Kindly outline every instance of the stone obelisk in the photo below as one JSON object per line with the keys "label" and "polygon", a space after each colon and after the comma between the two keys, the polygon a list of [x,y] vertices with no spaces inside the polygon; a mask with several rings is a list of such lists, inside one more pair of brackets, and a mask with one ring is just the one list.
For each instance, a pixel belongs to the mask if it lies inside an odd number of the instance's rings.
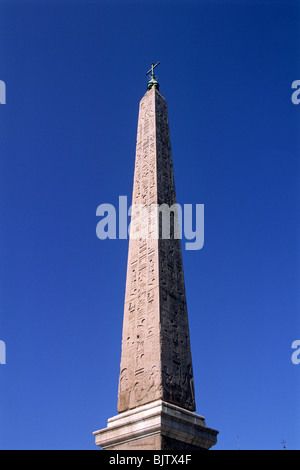
{"label": "stone obelisk", "polygon": [[132,208],[127,270],[118,399],[118,415],[108,420],[107,428],[94,432],[96,445],[108,450],[159,450],[208,449],[216,443],[218,431],[208,428],[203,417],[195,413],[195,400],[191,352],[181,249],[179,234],[175,189],[168,120],[167,103],[159,91],[159,86],[153,71],[156,65],[152,64],[146,93],[140,102],[138,122]]}

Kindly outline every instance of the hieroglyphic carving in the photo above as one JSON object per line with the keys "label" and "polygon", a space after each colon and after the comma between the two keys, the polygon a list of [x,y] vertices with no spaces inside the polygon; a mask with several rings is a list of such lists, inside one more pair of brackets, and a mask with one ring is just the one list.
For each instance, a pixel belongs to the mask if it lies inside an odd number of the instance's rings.
{"label": "hieroglyphic carving", "polygon": [[[131,223],[137,222],[137,233],[142,234],[144,229],[148,230],[148,237],[130,238],[129,245],[125,299],[122,348],[119,388],[118,411],[121,412],[160,398],[191,410],[195,409],[194,389],[183,272],[180,240],[174,239],[174,225],[176,221],[173,213],[171,221],[171,239],[157,239],[157,230],[150,225],[150,216],[142,221],[134,218],[140,214],[133,211]],[[142,99],[140,105],[138,124],[133,194],[132,204],[142,204],[149,209],[154,204],[174,204],[176,200],[166,101],[158,91],[152,87]]]}

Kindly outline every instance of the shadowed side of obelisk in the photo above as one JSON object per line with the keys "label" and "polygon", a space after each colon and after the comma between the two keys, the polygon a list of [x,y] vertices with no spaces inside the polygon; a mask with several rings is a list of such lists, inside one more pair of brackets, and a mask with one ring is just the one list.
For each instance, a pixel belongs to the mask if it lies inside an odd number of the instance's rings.
{"label": "shadowed side of obelisk", "polygon": [[180,235],[178,223],[178,210],[176,196],[169,127],[167,104],[165,98],[155,89],[156,140],[157,186],[158,205],[160,209],[158,250],[159,260],[160,310],[161,359],[163,399],[169,402],[192,411],[195,411],[195,399],[191,351],[184,278]]}

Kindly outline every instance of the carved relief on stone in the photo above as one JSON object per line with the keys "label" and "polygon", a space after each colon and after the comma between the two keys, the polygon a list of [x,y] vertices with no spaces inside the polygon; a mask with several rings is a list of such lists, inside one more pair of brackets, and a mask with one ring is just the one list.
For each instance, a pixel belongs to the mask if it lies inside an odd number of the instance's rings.
{"label": "carved relief on stone", "polygon": [[127,391],[129,387],[128,382],[129,381],[128,376],[128,372],[127,368],[125,368],[121,371],[120,376],[120,392],[122,392]]}
{"label": "carved relief on stone", "polygon": [[137,263],[131,267],[131,278],[130,291],[132,296],[134,296],[137,292]]}
{"label": "carved relief on stone", "polygon": [[142,352],[136,355],[136,372],[141,370],[142,368],[143,370],[144,360],[144,355]]}
{"label": "carved relief on stone", "polygon": [[192,366],[191,364],[188,364],[185,371],[184,378],[182,386],[182,388],[184,396],[184,400],[190,407],[194,407],[195,405],[195,401],[194,384]]}
{"label": "carved relief on stone", "polygon": [[129,348],[135,345],[135,338],[134,334],[135,328],[135,324],[133,321],[129,321],[126,327],[124,326],[123,344],[123,348]]}
{"label": "carved relief on stone", "polygon": [[160,387],[160,382],[159,371],[158,367],[154,364],[149,372],[148,377],[148,386],[147,393],[155,393]]}
{"label": "carved relief on stone", "polygon": [[[157,224],[153,230],[148,215],[146,220],[138,220],[138,238],[129,240],[128,268],[125,301],[118,411],[124,411],[156,399],[161,398],[193,411],[195,404],[186,306],[180,240],[157,240]],[[149,209],[151,205],[165,203],[170,205],[176,201],[166,102],[155,88],[146,93],[140,104],[136,150],[133,203],[142,203]],[[150,229],[147,240],[142,238],[141,233],[146,224]]]}
{"label": "carved relief on stone", "polygon": [[137,404],[141,404],[140,403],[143,398],[145,394],[144,382],[144,378],[142,377],[140,377],[138,381],[135,382],[134,387],[134,395],[135,401]]}
{"label": "carved relief on stone", "polygon": [[145,285],[147,280],[147,277],[146,264],[144,264],[140,267],[139,272],[139,284],[141,285]]}
{"label": "carved relief on stone", "polygon": [[154,255],[150,256],[149,255],[148,262],[148,284],[149,286],[154,285],[155,281],[155,260]]}
{"label": "carved relief on stone", "polygon": [[137,310],[137,318],[139,319],[145,315],[146,305],[146,293],[143,289],[139,295],[138,297]]}

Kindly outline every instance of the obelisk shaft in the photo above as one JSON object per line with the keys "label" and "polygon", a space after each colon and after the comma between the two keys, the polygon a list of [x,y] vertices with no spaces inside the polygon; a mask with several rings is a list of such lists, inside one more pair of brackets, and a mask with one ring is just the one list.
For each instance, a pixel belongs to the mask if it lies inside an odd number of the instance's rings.
{"label": "obelisk shaft", "polygon": [[[133,212],[131,222],[132,230],[129,244],[124,312],[122,346],[118,400],[118,411],[123,412],[160,399],[194,412],[195,405],[192,364],[186,302],[180,238],[174,238],[174,231],[177,225],[176,199],[168,120],[167,103],[156,88],[152,87],[144,96],[140,103],[137,136],[133,194],[132,200]],[[158,230],[158,236],[150,221],[151,207],[165,205],[176,210],[170,211],[171,225],[170,238],[162,238],[162,226]],[[146,216],[142,220],[139,213],[145,209]]]}

